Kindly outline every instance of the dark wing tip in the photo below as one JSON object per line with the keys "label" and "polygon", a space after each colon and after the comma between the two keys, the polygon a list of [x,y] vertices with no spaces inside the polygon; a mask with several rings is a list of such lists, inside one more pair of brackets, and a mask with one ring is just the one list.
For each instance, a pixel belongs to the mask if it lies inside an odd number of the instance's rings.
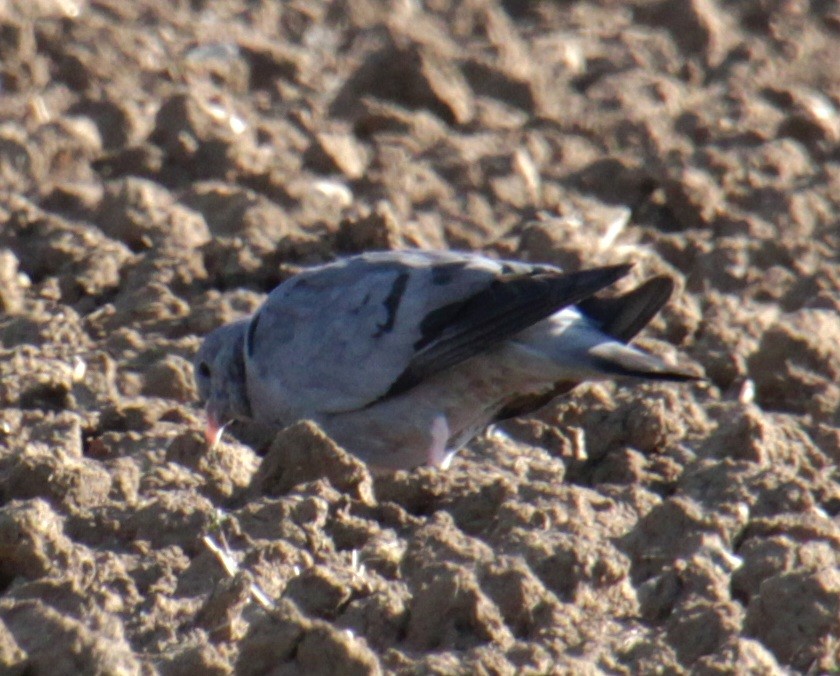
{"label": "dark wing tip", "polygon": [[592,296],[599,291],[611,285],[628,274],[633,267],[633,263],[628,263],[587,269],[575,272],[562,272],[550,271],[535,275],[534,279],[542,280],[548,284],[548,297],[551,303],[557,305],[552,311],[545,314],[547,316],[558,310],[570,305],[575,305]]}
{"label": "dark wing tip", "polygon": [[[609,265],[586,269],[571,273],[562,273],[560,274],[578,276],[584,279],[595,278],[599,279],[603,285],[605,287],[626,276],[634,268],[634,263],[623,263],[621,264]],[[559,273],[552,273],[556,275]]]}
{"label": "dark wing tip", "polygon": [[393,396],[409,389],[424,379],[490,348],[560,310],[589,297],[628,274],[633,264],[620,264],[567,273],[555,270],[536,271],[498,276],[483,290],[464,300],[436,309],[421,321],[422,337],[415,345],[415,353],[405,370],[396,380],[385,396]]}

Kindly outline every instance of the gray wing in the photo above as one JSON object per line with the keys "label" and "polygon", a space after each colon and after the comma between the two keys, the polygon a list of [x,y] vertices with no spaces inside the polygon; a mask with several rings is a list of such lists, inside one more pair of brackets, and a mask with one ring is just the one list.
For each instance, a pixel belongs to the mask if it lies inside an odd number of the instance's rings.
{"label": "gray wing", "polygon": [[393,395],[405,391],[425,379],[496,345],[567,306],[586,298],[627,274],[631,266],[618,265],[571,273],[556,271],[533,271],[526,273],[500,274],[485,288],[462,301],[433,311],[422,322],[424,337],[415,344],[415,354],[386,394]]}
{"label": "gray wing", "polygon": [[435,252],[390,252],[358,256],[305,272],[276,288],[250,323],[245,342],[249,387],[253,381],[260,400],[304,416],[360,409],[381,398],[407,390],[419,382],[505,340],[538,321],[614,282],[628,271],[629,265],[565,274],[554,268],[495,261],[476,255]]}

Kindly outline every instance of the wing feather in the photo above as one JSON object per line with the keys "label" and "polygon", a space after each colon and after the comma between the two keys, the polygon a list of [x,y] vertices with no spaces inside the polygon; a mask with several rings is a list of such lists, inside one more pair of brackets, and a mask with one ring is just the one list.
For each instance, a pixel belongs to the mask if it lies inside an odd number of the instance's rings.
{"label": "wing feather", "polygon": [[485,351],[560,310],[579,301],[608,286],[628,273],[630,265],[616,265],[573,273],[549,272],[530,275],[522,274],[496,277],[486,288],[461,302],[454,312],[447,308],[446,320],[437,327],[437,335],[428,335],[416,344],[417,350],[403,372],[389,389],[385,396],[391,396],[403,392],[429,377]]}
{"label": "wing feather", "polygon": [[263,407],[256,417],[268,420],[309,417],[360,409],[382,398],[406,391],[420,382],[498,344],[562,308],[586,298],[625,275],[631,266],[620,265],[567,274],[550,267],[496,261],[474,254],[411,251],[364,254],[307,271],[284,282],[271,293],[248,327],[246,361],[250,399]]}

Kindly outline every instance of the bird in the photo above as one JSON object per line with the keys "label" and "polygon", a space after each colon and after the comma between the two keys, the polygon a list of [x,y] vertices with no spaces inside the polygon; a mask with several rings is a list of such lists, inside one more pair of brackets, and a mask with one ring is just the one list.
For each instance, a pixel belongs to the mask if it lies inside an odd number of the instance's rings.
{"label": "bird", "polygon": [[585,381],[616,379],[682,382],[698,379],[694,369],[670,364],[628,342],[645,327],[669,299],[675,286],[670,276],[657,275],[622,295],[597,295],[629,273],[633,265],[626,263],[566,272],[555,266],[491,258],[482,254],[447,251],[404,250],[362,253],[304,270],[275,287],[252,316],[216,328],[204,338],[193,363],[199,398],[206,403],[206,440],[212,446],[218,442],[226,425],[235,419],[257,422],[279,430],[305,419],[314,420],[338,444],[374,468],[395,470],[427,465],[446,469],[458,450],[492,423],[533,412]]}

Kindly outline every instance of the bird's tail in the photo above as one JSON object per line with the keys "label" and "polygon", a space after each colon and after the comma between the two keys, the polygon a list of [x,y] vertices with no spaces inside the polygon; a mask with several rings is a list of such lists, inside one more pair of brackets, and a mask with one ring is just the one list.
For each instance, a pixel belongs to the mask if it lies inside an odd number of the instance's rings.
{"label": "bird's tail", "polygon": [[669,365],[655,356],[626,344],[647,325],[668,300],[673,292],[674,282],[670,277],[661,275],[652,278],[634,289],[622,295],[607,298],[591,297],[577,304],[582,313],[595,323],[602,332],[618,341],[599,344],[588,350],[588,355],[599,369],[609,375],[671,381],[683,381],[696,380],[700,378],[694,371],[682,367]]}
{"label": "bird's tail", "polygon": [[679,366],[668,364],[658,357],[634,347],[614,341],[610,341],[593,346],[588,350],[587,359],[592,368],[604,376],[639,378],[651,380],[672,381],[681,382],[702,379],[695,371]]}
{"label": "bird's tail", "polygon": [[598,380],[620,378],[635,378],[676,381],[688,381],[702,378],[694,370],[670,364],[640,348],[626,343],[623,339],[626,334],[639,330],[629,314],[622,319],[620,307],[617,314],[617,323],[622,329],[617,336],[605,331],[601,323],[577,309],[572,308],[563,311],[550,319],[521,334],[516,342],[520,347],[536,357],[533,361],[524,360],[530,367],[529,377],[539,380],[570,381]]}
{"label": "bird's tail", "polygon": [[670,297],[674,284],[668,276],[657,276],[623,295],[604,298],[593,296],[577,303],[577,308],[564,311],[555,316],[554,321],[543,323],[523,335],[522,346],[547,359],[538,363],[544,375],[554,381],[543,391],[524,395],[509,402],[498,413],[496,421],[529,413],[542,407],[558,396],[567,393],[582,381],[615,378],[627,378],[682,382],[703,379],[694,370],[669,364],[658,357],[627,343],[648,324]]}
{"label": "bird's tail", "polygon": [[646,326],[669,299],[674,289],[674,282],[669,276],[661,275],[652,278],[634,289],[619,296],[607,297],[592,296],[578,303],[578,308],[590,319],[596,323],[602,332],[624,343],[629,342]]}

